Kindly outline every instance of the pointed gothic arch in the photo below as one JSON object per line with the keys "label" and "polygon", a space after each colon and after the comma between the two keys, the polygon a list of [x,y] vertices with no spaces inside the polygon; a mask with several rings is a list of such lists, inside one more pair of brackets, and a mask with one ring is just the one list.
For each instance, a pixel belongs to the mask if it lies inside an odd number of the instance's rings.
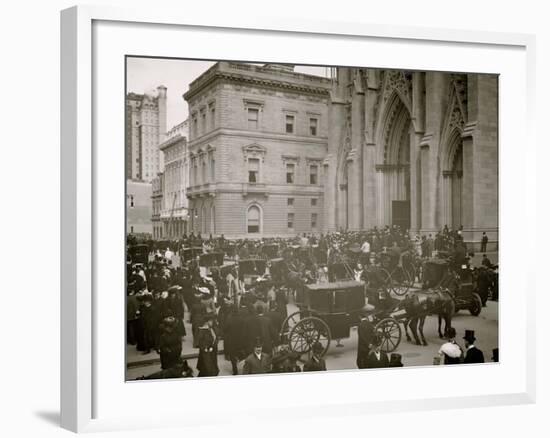
{"label": "pointed gothic arch", "polygon": [[411,210],[410,201],[411,197],[410,164],[412,137],[414,130],[414,122],[411,116],[410,107],[402,98],[403,92],[394,87],[388,97],[384,99],[385,105],[380,113],[376,133],[377,143],[377,163],[376,167],[379,184],[377,196],[378,224],[383,225],[397,224],[404,228],[410,228],[411,220]]}

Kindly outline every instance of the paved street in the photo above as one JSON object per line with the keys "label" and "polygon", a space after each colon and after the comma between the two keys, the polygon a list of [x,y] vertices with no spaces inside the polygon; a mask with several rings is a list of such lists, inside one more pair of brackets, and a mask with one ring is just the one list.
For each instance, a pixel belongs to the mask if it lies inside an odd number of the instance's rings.
{"label": "paved street", "polygon": [[[452,323],[457,331],[457,341],[462,344],[462,337],[466,329],[475,330],[477,340],[476,345],[484,352],[487,362],[491,357],[492,349],[498,346],[498,302],[488,301],[486,306],[478,317],[473,316],[466,310],[462,310],[455,315]],[[420,346],[407,342],[403,331],[401,343],[396,351],[402,355],[402,361],[405,366],[412,366],[431,365],[442,342],[437,335],[437,316],[429,316],[426,320],[424,331],[428,346]],[[357,328],[353,327],[350,331],[350,338],[342,340],[342,346],[337,346],[334,339],[325,357],[328,370],[356,369]],[[131,380],[141,376],[150,374],[159,370],[160,366],[158,355],[155,351],[145,356],[136,351],[134,346],[127,346],[127,379]],[[197,349],[192,348],[191,326],[186,324],[187,333],[182,346],[183,355],[189,356],[188,362],[192,368],[196,370],[196,359]],[[220,354],[219,359],[220,375],[231,375],[231,364]],[[498,260],[498,253],[488,253],[489,257],[495,264]],[[294,304],[288,304],[288,314],[297,310]],[[475,266],[479,265],[481,255],[476,255],[474,262]],[[220,342],[220,350],[223,350],[223,342]]]}

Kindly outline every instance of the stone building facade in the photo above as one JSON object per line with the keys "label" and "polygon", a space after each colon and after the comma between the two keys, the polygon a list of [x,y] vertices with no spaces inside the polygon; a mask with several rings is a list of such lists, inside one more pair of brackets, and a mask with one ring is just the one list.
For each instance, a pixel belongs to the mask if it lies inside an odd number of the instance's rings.
{"label": "stone building facade", "polygon": [[150,182],[157,174],[163,170],[162,156],[159,150],[159,145],[163,142],[166,131],[166,104],[167,88],[161,85],[157,89],[157,95],[128,93],[126,97],[126,118],[125,137],[126,159],[126,179],[139,180]]}
{"label": "stone building facade", "polygon": [[423,234],[434,233],[445,226],[456,229],[462,226],[464,239],[472,247],[478,247],[482,232],[486,231],[492,247],[498,241],[498,77],[494,75],[349,68],[338,68],[334,78],[329,106],[328,174],[325,189],[325,229],[330,231],[341,229],[357,230],[394,224]]}
{"label": "stone building facade", "polygon": [[242,237],[257,237],[269,235],[292,235],[305,232],[320,232],[326,227],[324,220],[324,199],[329,130],[328,103],[331,83],[329,79],[294,72],[293,66],[269,65],[260,66],[230,62],[218,62],[192,83],[184,97],[189,106],[189,184],[187,190],[190,215],[190,229],[196,233]]}
{"label": "stone building facade", "polygon": [[187,230],[188,216],[186,190],[188,183],[187,138],[187,120],[177,125],[167,132],[165,141],[159,146],[159,150],[162,152],[164,164],[164,171],[161,177],[162,183],[160,186],[162,193],[160,204],[161,204],[160,219],[163,229],[162,238],[175,239],[180,238]]}
{"label": "stone building facade", "polygon": [[152,191],[151,197],[152,209],[152,215],[151,219],[152,225],[152,231],[153,239],[160,239],[164,238],[164,226],[161,220],[161,213],[163,206],[164,178],[164,173],[160,173],[151,181]]}

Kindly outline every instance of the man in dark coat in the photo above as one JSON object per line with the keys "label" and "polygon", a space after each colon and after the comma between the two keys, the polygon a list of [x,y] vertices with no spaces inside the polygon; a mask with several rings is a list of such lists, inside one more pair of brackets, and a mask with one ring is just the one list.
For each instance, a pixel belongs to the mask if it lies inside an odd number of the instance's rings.
{"label": "man in dark coat", "polygon": [[247,341],[247,320],[248,312],[246,308],[237,309],[235,305],[232,305],[226,320],[224,330],[224,352],[227,358],[231,361],[232,367],[233,375],[238,375],[238,370],[237,363],[246,357],[248,348]]}
{"label": "man in dark coat", "polygon": [[272,363],[271,356],[263,351],[263,346],[261,340],[257,338],[254,348],[253,352],[245,359],[243,367],[243,374],[261,374],[270,373],[272,368]]}
{"label": "man in dark coat", "polygon": [[375,333],[374,326],[367,316],[365,312],[363,312],[363,317],[362,317],[358,327],[358,339],[357,356],[356,363],[358,368],[361,369],[367,368],[367,361],[372,344],[374,339]]}
{"label": "man in dark coat", "polygon": [[466,330],[463,338],[465,341],[466,350],[466,354],[464,360],[464,364],[473,363],[485,363],[483,352],[477,348],[474,344],[476,339],[475,334],[473,330]]}
{"label": "man in dark coat", "polygon": [[277,341],[278,334],[274,328],[270,319],[264,314],[265,306],[261,305],[256,306],[257,315],[249,320],[247,329],[250,345],[250,350],[253,350],[256,340],[259,339],[262,344],[264,353],[271,355],[273,348]]}
{"label": "man in dark coat", "polygon": [[389,367],[389,362],[388,355],[384,352],[381,351],[381,340],[379,336],[375,335],[373,342],[373,348],[370,352],[367,359],[367,368],[382,368]]}

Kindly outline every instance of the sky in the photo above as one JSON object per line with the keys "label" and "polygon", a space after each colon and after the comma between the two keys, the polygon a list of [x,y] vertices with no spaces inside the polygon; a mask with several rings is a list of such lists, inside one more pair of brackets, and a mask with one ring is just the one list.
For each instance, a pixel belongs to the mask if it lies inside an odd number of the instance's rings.
{"label": "sky", "polygon": [[[127,58],[127,92],[134,92],[139,94],[148,93],[155,94],[157,86],[162,85],[167,86],[167,127],[168,129],[188,118],[187,104],[182,96],[188,89],[188,85],[216,62],[171,59],[149,58],[132,58]],[[303,73],[326,76],[326,69],[322,67],[296,66],[294,71]]]}

